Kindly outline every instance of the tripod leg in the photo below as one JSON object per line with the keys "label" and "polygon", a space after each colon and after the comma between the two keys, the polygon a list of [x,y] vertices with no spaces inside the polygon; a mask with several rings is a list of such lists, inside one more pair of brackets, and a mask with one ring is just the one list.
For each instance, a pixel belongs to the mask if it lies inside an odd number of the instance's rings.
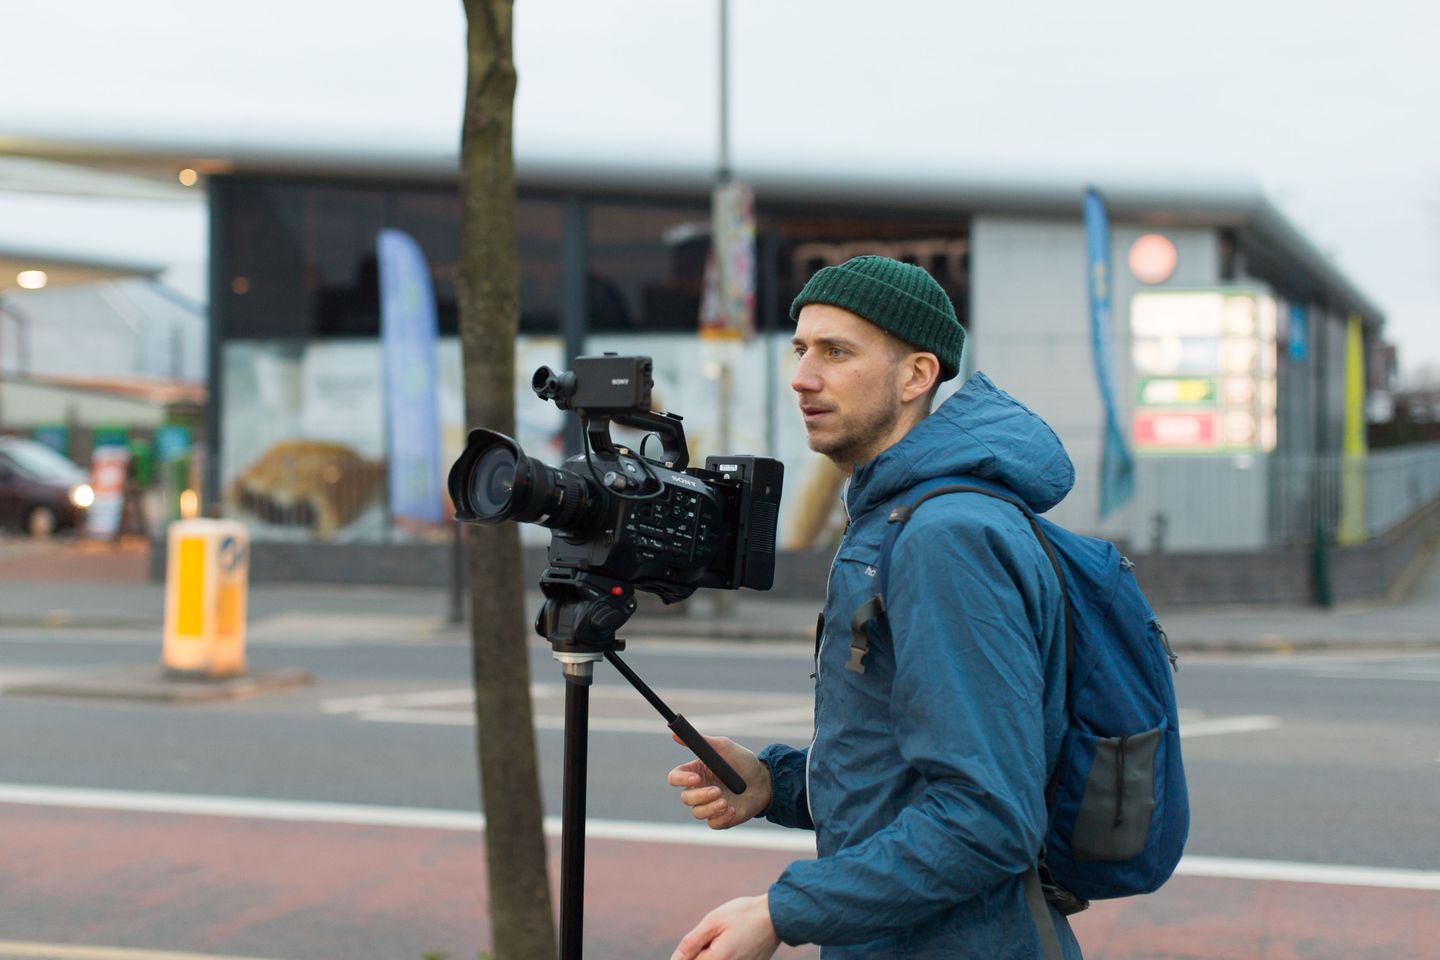
{"label": "tripod leg", "polygon": [[581,679],[566,672],[566,696],[562,830],[560,960],[582,960],[582,949],[587,758],[589,675]]}

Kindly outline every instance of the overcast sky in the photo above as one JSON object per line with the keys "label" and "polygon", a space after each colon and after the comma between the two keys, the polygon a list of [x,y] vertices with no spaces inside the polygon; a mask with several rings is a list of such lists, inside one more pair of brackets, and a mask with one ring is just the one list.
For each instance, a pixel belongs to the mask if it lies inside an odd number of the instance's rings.
{"label": "overcast sky", "polygon": [[[1202,182],[1247,174],[1385,312],[1405,370],[1440,364],[1440,4],[1418,0],[1216,0],[1187,4],[1053,0],[994,4],[909,0],[732,0],[732,142],[736,165],[935,172],[1053,171],[1073,176],[1182,175]],[[255,141],[353,147],[382,153],[400,144],[442,156],[454,154],[463,82],[463,12],[459,0],[249,0],[245,3],[79,0],[61,4],[0,0],[0,151],[9,135],[35,134],[221,146]],[[521,0],[516,4],[517,150],[520,156],[565,153],[709,163],[716,152],[716,0]],[[0,227],[0,242],[17,229],[13,213]]]}

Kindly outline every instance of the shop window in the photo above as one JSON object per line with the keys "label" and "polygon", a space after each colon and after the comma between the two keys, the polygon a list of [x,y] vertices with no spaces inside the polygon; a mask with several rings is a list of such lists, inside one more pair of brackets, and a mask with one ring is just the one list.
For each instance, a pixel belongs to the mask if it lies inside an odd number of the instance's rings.
{"label": "shop window", "polygon": [[707,207],[611,203],[592,203],[588,210],[587,307],[592,332],[697,330],[707,257],[709,252],[709,213]]}
{"label": "shop window", "polygon": [[[439,334],[454,336],[459,328],[454,276],[459,252],[460,206],[453,188],[423,186],[390,188],[262,180],[216,180],[214,209],[221,236],[216,297],[226,339],[286,339],[378,337],[380,295],[375,240],[383,227],[399,228],[414,237],[425,255],[433,278]],[[529,333],[558,331],[559,264],[562,227],[559,201],[521,198],[516,205],[516,228],[521,290],[521,330]]]}
{"label": "shop window", "polygon": [[536,334],[558,332],[560,328],[561,267],[562,261],[561,249],[564,231],[563,205],[559,200],[522,198],[517,201],[516,212],[517,255],[519,263],[521,312],[520,332]]}
{"label": "shop window", "polygon": [[857,255],[878,254],[924,267],[940,284],[951,298],[962,324],[968,325],[969,250],[968,225],[962,220],[905,219],[839,215],[830,217],[781,214],[773,219],[779,236],[778,277],[779,299],[785,309],[813,274],[825,266],[841,263]]}

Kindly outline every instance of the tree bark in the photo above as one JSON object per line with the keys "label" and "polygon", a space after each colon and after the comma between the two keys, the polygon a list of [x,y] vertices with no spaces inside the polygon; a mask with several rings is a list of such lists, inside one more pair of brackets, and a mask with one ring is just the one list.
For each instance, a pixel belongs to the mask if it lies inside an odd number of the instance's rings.
{"label": "tree bark", "polygon": [[[487,819],[486,848],[493,947],[495,960],[534,960],[555,957],[556,951],[530,690],[520,544],[515,523],[468,527],[472,621],[472,663],[482,800]],[[512,0],[463,0],[467,18],[467,85],[461,140],[461,244],[456,281],[468,423],[514,434],[515,345],[519,315],[519,283],[515,239],[515,182],[512,137],[516,73],[512,56]]]}

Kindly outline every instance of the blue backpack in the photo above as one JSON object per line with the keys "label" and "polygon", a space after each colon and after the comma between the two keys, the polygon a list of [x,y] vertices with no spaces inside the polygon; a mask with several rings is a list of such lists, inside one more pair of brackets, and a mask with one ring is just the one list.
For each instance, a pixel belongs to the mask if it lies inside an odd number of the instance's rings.
{"label": "blue backpack", "polygon": [[852,655],[848,668],[863,671],[861,661],[868,647],[868,624],[875,619],[883,629],[884,599],[892,548],[905,523],[920,505],[934,496],[968,491],[1006,501],[1022,511],[1055,569],[1065,601],[1068,723],[1057,764],[1047,787],[1048,828],[1038,867],[1044,894],[1063,914],[1084,910],[1089,901],[1153,892],[1169,878],[1182,854],[1188,832],[1189,814],[1172,671],[1179,669],[1176,656],[1132,573],[1133,565],[1108,541],[1075,534],[1039,516],[1005,487],[972,477],[923,483],[914,502],[891,511],[876,576],[876,595],[856,613],[852,626]]}

